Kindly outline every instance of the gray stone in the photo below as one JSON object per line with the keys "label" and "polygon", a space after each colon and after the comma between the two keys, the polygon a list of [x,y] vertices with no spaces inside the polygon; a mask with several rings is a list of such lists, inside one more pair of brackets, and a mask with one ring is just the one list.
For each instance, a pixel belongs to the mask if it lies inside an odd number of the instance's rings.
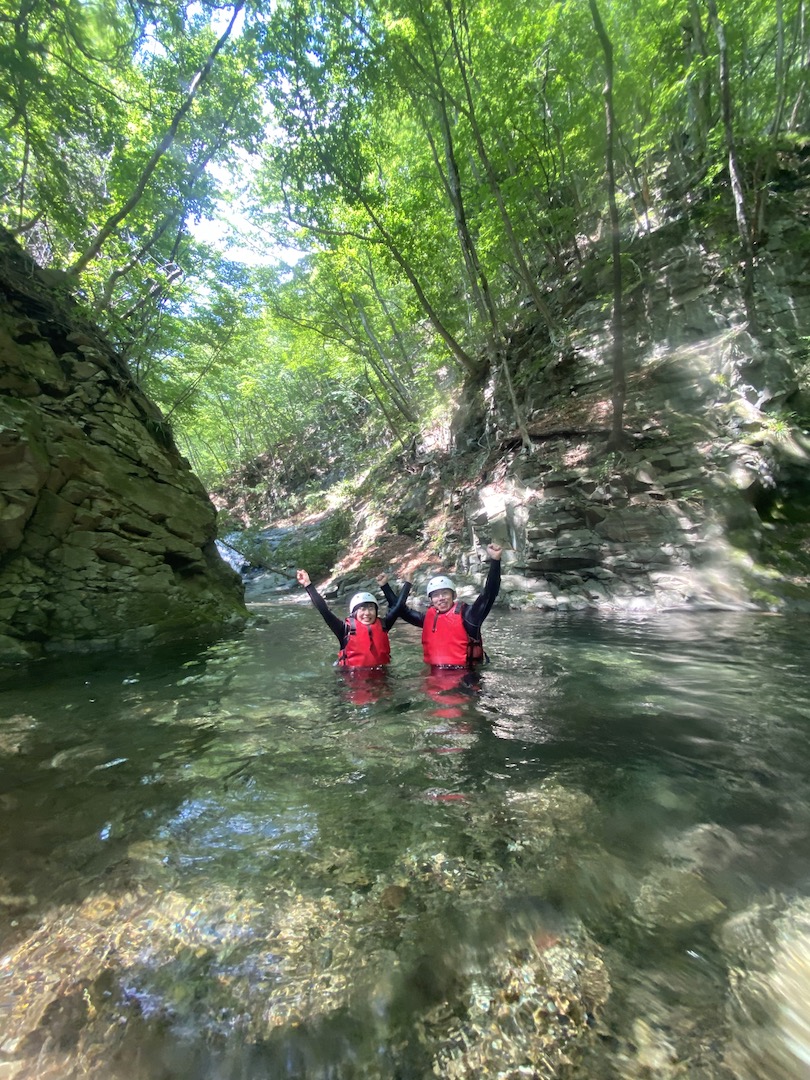
{"label": "gray stone", "polygon": [[679,451],[666,451],[663,456],[670,469],[677,470],[686,468],[687,464],[687,460],[684,454]]}
{"label": "gray stone", "polygon": [[583,548],[575,555],[567,555],[562,553],[554,554],[550,553],[545,555],[529,558],[526,565],[528,570],[543,573],[562,572],[590,567],[598,564],[601,556],[598,549],[588,550]]}
{"label": "gray stone", "polygon": [[659,537],[666,527],[659,515],[628,508],[611,510],[603,520],[595,525],[594,530],[597,534],[605,539],[624,542],[637,542]]}
{"label": "gray stone", "polygon": [[674,471],[664,475],[661,482],[666,488],[670,490],[687,486],[699,487],[704,481],[705,477],[705,473],[702,469],[696,468]]}
{"label": "gray stone", "polygon": [[[191,472],[155,406],[146,399],[101,334],[86,322],[71,301],[48,293],[7,234],[0,234],[3,250],[0,272],[0,344],[4,361],[0,384],[0,556],[0,607],[8,613],[4,634],[20,651],[60,650],[171,636],[204,626],[224,626],[247,617],[241,580],[220,558],[215,548],[216,512],[199,480]],[[64,335],[78,338],[80,355],[65,352]],[[14,304],[4,299],[7,274],[13,275]],[[26,303],[38,312],[35,320],[25,316]]]}

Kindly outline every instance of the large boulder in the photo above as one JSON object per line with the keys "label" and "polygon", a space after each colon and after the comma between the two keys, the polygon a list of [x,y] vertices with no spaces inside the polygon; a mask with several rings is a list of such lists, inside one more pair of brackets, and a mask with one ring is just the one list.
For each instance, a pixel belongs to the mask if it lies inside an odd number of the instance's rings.
{"label": "large boulder", "polygon": [[46,287],[40,272],[8,234],[0,231],[0,659],[22,659],[50,650],[146,642],[238,622],[246,617],[241,580],[221,559],[215,545],[216,511],[204,488],[178,450],[158,408],[144,396],[105,337],[83,317],[73,300]]}

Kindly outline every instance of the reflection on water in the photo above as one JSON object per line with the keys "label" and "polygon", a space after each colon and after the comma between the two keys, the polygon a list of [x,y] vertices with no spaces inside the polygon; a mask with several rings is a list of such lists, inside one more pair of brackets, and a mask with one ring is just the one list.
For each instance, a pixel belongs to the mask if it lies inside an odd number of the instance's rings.
{"label": "reflection on water", "polygon": [[487,624],[492,664],[481,673],[429,672],[421,665],[418,632],[399,624],[392,634],[394,665],[373,675],[335,670],[322,628],[306,609],[280,604],[261,625],[199,650],[74,658],[3,672],[0,730],[0,1076],[25,1080],[77,1076],[122,1080],[306,1077],[639,1077],[806,1077],[810,1053],[810,772],[807,622],[761,616],[705,615],[624,622],[495,613]]}

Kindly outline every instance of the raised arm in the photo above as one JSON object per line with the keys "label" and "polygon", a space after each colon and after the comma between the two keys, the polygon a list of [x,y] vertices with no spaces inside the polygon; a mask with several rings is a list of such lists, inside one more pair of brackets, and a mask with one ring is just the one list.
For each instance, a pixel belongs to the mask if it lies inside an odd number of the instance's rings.
{"label": "raised arm", "polygon": [[[404,617],[404,611],[408,610],[405,603],[412,587],[412,583],[406,580],[398,596],[394,597],[393,591],[387,584],[387,579],[385,583],[381,583],[385,597],[389,604],[389,610],[382,619],[383,625],[387,632],[399,617]],[[393,605],[387,593],[390,593],[394,601]]]}
{"label": "raised arm", "polygon": [[346,625],[344,621],[334,614],[312,584],[308,572],[300,568],[296,574],[297,581],[305,588],[310,599],[323,618],[327,625],[337,637],[342,648],[345,644],[346,630]]}
{"label": "raised arm", "polygon": [[481,593],[466,612],[464,618],[464,625],[471,637],[479,637],[481,625],[489,613],[500,589],[501,577],[501,563],[502,549],[500,545],[492,543],[486,549],[491,561],[484,587]]}
{"label": "raised arm", "polygon": [[405,578],[403,588],[398,597],[393,591],[390,585],[386,574],[381,574],[376,579],[389,606],[389,613],[396,608],[397,617],[410,624],[421,628],[424,622],[424,614],[412,608],[408,607],[405,601],[413,584]]}
{"label": "raised arm", "polygon": [[389,582],[389,576],[384,572],[376,576],[376,580],[382,591],[385,599],[390,608],[397,604],[398,599]]}

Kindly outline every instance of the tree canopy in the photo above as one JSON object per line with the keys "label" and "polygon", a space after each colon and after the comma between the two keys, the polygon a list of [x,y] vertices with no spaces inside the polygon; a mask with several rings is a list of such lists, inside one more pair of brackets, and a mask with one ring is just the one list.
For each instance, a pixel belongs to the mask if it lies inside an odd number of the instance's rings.
{"label": "tree canopy", "polygon": [[[741,283],[750,285],[754,245],[767,224],[769,187],[778,149],[808,134],[808,21],[804,0],[633,0],[546,0],[530,5],[494,0],[280,0],[273,7],[244,0],[232,5],[102,0],[24,0],[16,11],[0,15],[1,219],[57,282],[74,291],[109,331],[139,381],[164,410],[207,483],[260,455],[316,473],[324,460],[409,440],[421,419],[462,383],[491,386],[512,403],[517,427],[523,422],[508,345],[517,327],[532,325],[551,353],[566,349],[565,319],[556,298],[555,281],[578,264],[594,236],[613,235],[614,304],[621,305],[620,239],[656,228],[673,202],[687,205],[698,189],[729,206],[737,226]],[[198,223],[214,216],[242,224],[256,257],[242,263],[206,238]]]}

